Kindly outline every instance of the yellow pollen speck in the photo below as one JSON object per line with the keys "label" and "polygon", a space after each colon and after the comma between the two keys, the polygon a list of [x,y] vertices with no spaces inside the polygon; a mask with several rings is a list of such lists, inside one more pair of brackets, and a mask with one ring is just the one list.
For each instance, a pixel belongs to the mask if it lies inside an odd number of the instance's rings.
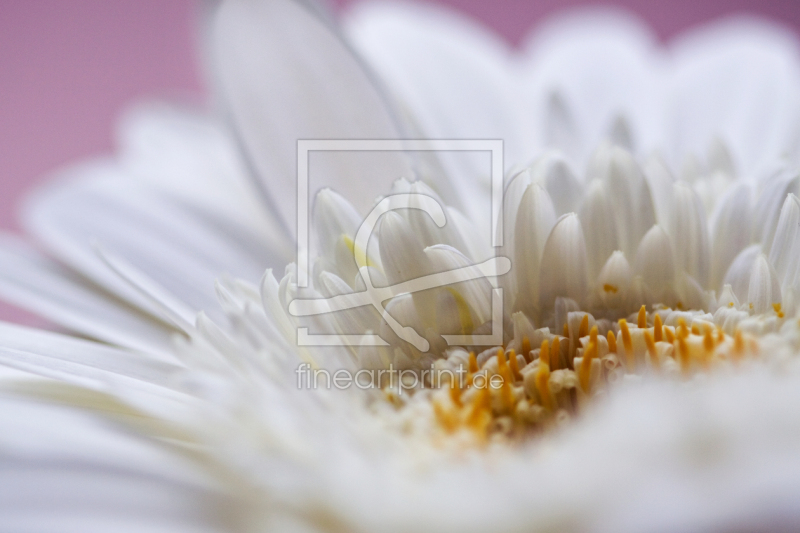
{"label": "yellow pollen speck", "polygon": [[609,292],[615,294],[619,291],[618,287],[614,285],[610,284],[604,284],[603,287],[604,291],[608,293]]}
{"label": "yellow pollen speck", "polygon": [[729,308],[733,308],[734,307],[734,303],[733,302],[729,302],[728,305]]}
{"label": "yellow pollen speck", "polygon": [[782,312],[782,308],[781,303],[773,303],[772,306],[778,318],[784,318],[784,313]]}

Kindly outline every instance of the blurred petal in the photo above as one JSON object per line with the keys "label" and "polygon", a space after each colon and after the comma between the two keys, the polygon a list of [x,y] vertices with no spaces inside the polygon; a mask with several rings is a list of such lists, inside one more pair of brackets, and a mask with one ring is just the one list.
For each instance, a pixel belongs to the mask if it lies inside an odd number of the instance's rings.
{"label": "blurred petal", "polygon": [[[296,222],[297,141],[301,139],[394,139],[400,137],[400,130],[383,94],[379,91],[373,79],[329,23],[304,2],[288,0],[231,0],[222,3],[213,22],[212,39],[212,62],[218,89],[248,161],[266,195],[269,208],[277,213],[291,235]],[[320,186],[329,186],[346,197],[362,212],[398,177],[413,177],[406,155],[400,152],[347,153],[339,152],[311,154],[312,175],[325,175],[324,183],[312,184],[309,191],[312,195]]]}

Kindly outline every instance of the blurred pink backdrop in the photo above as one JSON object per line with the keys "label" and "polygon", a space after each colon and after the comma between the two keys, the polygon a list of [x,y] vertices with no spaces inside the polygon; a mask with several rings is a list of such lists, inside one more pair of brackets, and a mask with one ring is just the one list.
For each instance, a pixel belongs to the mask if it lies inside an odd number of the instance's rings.
{"label": "blurred pink backdrop", "polygon": [[[198,3],[190,0],[139,0],[126,2],[105,0],[0,0],[0,229],[16,229],[15,208],[21,195],[60,166],[87,156],[113,151],[114,120],[129,102],[156,96],[203,99],[204,89],[196,46],[195,26]],[[626,7],[645,19],[663,40],[691,26],[733,13],[751,13],[772,18],[800,33],[800,3],[796,0],[673,0],[667,3],[650,0],[619,0],[602,4]],[[580,0],[440,0],[444,4],[455,7],[479,19],[512,42],[517,42],[532,25],[549,13],[564,7],[598,3]],[[0,305],[0,318],[33,323],[31,317]],[[346,6],[348,0],[338,0],[337,7]]]}

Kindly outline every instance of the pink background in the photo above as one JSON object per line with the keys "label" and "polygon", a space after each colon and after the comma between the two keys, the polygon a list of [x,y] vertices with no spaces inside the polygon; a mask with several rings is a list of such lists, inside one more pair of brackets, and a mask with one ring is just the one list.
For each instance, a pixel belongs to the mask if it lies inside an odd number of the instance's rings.
{"label": "pink background", "polygon": [[[0,0],[0,228],[15,229],[15,207],[21,195],[59,166],[87,156],[113,151],[114,119],[128,103],[147,97],[160,96],[199,99],[205,94],[195,43],[197,39],[194,29],[197,3],[189,0],[138,0],[126,2],[107,0]],[[620,0],[606,3],[629,8],[649,22],[663,40],[688,27],[728,14],[747,12],[774,18],[800,33],[800,3],[796,0],[673,0],[667,3],[650,0]],[[515,43],[541,17],[562,7],[590,4],[597,2],[553,0],[442,0],[442,3],[462,9]],[[0,305],[0,318],[32,322],[30,317]]]}

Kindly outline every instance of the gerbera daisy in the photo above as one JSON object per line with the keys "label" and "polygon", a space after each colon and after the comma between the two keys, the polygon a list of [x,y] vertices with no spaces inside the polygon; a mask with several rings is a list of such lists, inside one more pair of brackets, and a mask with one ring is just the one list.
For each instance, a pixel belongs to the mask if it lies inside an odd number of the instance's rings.
{"label": "gerbera daisy", "polygon": [[[210,64],[221,107],[215,116],[152,103],[126,115],[118,156],[83,164],[33,194],[23,210],[23,226],[45,252],[21,238],[4,235],[0,247],[0,294],[64,327],[75,336],[0,324],[0,360],[3,364],[0,527],[11,530],[192,530],[729,531],[799,527],[800,465],[798,274],[800,267],[800,175],[800,60],[795,40],[768,23],[740,19],[701,29],[663,48],[633,18],[621,13],[583,12],[548,21],[516,52],[454,13],[411,5],[381,4],[359,6],[340,24],[306,2],[227,0],[214,9],[209,25]],[[298,141],[501,139],[505,166],[500,218],[491,218],[491,172],[482,155],[428,150],[317,153],[298,161]],[[303,199],[296,180],[303,163],[310,174],[312,244],[293,257]]]}

